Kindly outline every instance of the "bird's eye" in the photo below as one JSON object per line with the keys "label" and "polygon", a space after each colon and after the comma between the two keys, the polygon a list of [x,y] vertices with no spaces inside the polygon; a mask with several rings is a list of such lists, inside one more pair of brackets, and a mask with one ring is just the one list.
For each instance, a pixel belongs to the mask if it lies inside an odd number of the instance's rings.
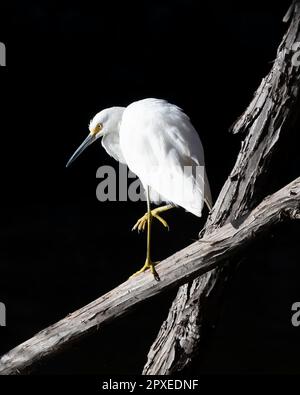
{"label": "bird's eye", "polygon": [[94,136],[99,133],[102,129],[103,128],[103,124],[101,123],[100,123],[96,125],[92,133]]}

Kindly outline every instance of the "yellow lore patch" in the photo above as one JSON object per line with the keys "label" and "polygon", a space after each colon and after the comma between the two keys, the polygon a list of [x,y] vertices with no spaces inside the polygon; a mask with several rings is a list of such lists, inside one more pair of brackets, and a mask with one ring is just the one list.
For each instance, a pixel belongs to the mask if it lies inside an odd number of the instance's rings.
{"label": "yellow lore patch", "polygon": [[97,135],[102,129],[103,127],[104,126],[100,123],[96,125],[95,128],[91,131],[91,135],[93,136]]}

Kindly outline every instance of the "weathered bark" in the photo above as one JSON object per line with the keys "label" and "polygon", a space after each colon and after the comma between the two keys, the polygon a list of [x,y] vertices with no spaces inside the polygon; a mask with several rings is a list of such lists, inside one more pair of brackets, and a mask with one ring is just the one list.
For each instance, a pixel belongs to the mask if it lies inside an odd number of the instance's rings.
{"label": "weathered bark", "polygon": [[[233,223],[243,218],[262,197],[259,187],[266,174],[270,158],[278,144],[281,133],[289,129],[299,98],[299,90],[300,80],[299,65],[292,61],[294,53],[294,44],[300,40],[300,1],[294,1],[285,17],[285,21],[291,20],[290,25],[278,49],[276,59],[270,72],[262,81],[247,109],[231,129],[233,133],[247,133],[242,145],[235,164],[221,191],[212,211],[200,236],[206,239],[212,232],[227,223]],[[215,269],[196,279],[190,284],[185,284],[180,288],[165,320],[148,354],[148,359],[142,374],[169,374],[181,370],[188,365],[192,358],[199,349],[201,330],[205,321],[205,308],[212,295],[220,294],[223,286],[228,278],[228,272],[223,270]],[[231,264],[235,264],[233,259]]]}
{"label": "weathered bark", "polygon": [[229,223],[209,234],[205,240],[196,242],[158,264],[156,268],[162,281],[156,282],[151,273],[144,273],[127,281],[98,299],[71,314],[55,324],[43,330],[27,341],[14,348],[0,359],[0,374],[14,374],[22,372],[48,356],[52,356],[63,349],[72,342],[88,334],[93,330],[97,330],[106,323],[126,313],[141,302],[158,294],[163,291],[192,279],[225,262],[244,248],[259,234],[265,231],[275,223],[287,218],[300,219],[300,177],[293,182],[274,194],[268,197],[239,224],[234,225]]}

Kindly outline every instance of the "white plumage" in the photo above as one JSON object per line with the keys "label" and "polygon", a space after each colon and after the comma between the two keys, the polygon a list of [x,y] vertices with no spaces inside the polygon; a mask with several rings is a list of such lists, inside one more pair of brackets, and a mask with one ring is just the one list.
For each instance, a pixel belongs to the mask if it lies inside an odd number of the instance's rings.
{"label": "white plumage", "polygon": [[145,187],[150,186],[150,199],[157,204],[163,201],[177,205],[196,215],[201,216],[204,200],[211,206],[211,193],[204,166],[204,154],[202,145],[199,137],[186,114],[178,107],[163,100],[153,99],[145,99],[133,103],[126,108],[123,114],[119,132],[120,136],[120,147],[127,165],[140,179]]}
{"label": "white plumage", "polygon": [[[114,107],[103,110],[96,115],[91,122],[89,128],[95,139],[102,136],[102,144],[107,153],[122,163],[126,163],[131,171],[139,177],[145,189],[150,186],[150,199],[157,204],[165,201],[182,207],[197,216],[201,216],[204,201],[211,209],[212,202],[210,188],[206,174],[203,148],[198,134],[191,123],[187,115],[178,107],[163,100],[155,99],[144,99],[130,104],[127,108],[121,107]],[[104,125],[98,133],[94,133],[98,125]],[[70,161],[76,158],[72,157]]]}
{"label": "white plumage", "polygon": [[[133,229],[143,230],[148,224],[147,241],[147,252],[145,265],[136,274],[143,272],[149,268],[157,280],[158,276],[151,259],[150,248],[150,234],[152,218],[156,218],[168,229],[168,224],[159,214],[169,209],[174,205],[180,206],[197,216],[201,217],[204,201],[211,210],[212,202],[210,189],[205,169],[204,154],[202,145],[199,136],[185,113],[178,107],[163,100],[155,99],[144,99],[133,103],[126,107],[113,107],[100,111],[92,120],[89,126],[90,134],[74,153],[68,162],[67,166],[91,143],[102,137],[102,144],[108,154],[118,161],[128,165],[129,169],[139,177],[145,189],[147,197],[147,213],[137,221]],[[151,210],[150,201],[157,203],[165,202],[169,205]]]}

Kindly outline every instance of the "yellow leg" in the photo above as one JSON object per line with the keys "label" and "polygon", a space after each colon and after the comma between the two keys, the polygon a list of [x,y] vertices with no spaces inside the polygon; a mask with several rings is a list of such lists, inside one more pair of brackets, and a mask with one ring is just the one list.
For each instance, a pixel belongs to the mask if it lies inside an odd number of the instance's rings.
{"label": "yellow leg", "polygon": [[139,219],[133,227],[132,230],[138,230],[138,232],[146,230],[145,229],[147,221],[148,223],[148,218],[150,214],[152,215],[150,216],[155,218],[162,223],[163,226],[169,230],[169,226],[168,224],[159,214],[170,209],[174,207],[174,206],[169,204],[152,210],[150,210],[150,213],[147,211],[144,216]]}
{"label": "yellow leg", "polygon": [[148,269],[150,269],[151,272],[156,280],[159,281],[159,276],[154,267],[155,263],[152,262],[151,257],[150,251],[151,249],[151,229],[152,217],[153,217],[150,206],[149,190],[149,186],[147,189],[147,220],[146,218],[147,224],[147,247],[146,260],[144,266],[138,271],[131,276],[132,277],[136,276],[138,274],[142,273]]}

